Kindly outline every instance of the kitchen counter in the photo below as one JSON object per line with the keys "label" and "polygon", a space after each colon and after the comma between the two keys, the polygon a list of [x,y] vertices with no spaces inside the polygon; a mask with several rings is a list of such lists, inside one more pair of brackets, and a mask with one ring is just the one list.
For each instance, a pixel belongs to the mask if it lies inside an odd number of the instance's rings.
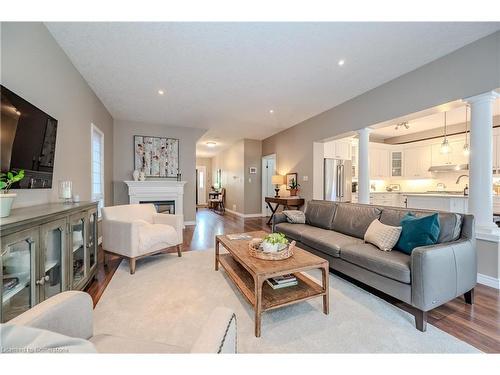
{"label": "kitchen counter", "polygon": [[448,193],[442,192],[444,193],[404,193],[404,195],[409,196],[420,196],[431,197],[450,198],[457,198],[468,199],[468,196],[461,194]]}

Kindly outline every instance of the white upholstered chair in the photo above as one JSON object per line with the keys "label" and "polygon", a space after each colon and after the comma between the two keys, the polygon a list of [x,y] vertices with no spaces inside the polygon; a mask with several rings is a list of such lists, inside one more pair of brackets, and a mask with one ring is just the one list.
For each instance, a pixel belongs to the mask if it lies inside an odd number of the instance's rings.
{"label": "white upholstered chair", "polygon": [[116,206],[106,207],[102,209],[102,235],[103,239],[102,246],[106,257],[106,253],[112,253],[128,259],[130,267],[130,273],[134,275],[136,266],[136,259],[157,253],[169,247],[176,246],[179,258],[181,254],[183,239],[183,215],[177,215],[157,213],[154,204],[130,204]]}
{"label": "white upholstered chair", "polygon": [[237,353],[237,336],[236,317],[233,311],[227,308],[219,307],[214,310],[203,326],[195,342],[188,348],[182,347],[168,343],[168,337],[163,338],[161,342],[144,340],[107,334],[93,334],[93,305],[91,297],[87,293],[78,291],[68,291],[56,295],[44,301],[5,324],[0,324],[0,353],[7,353],[69,353],[199,353]]}

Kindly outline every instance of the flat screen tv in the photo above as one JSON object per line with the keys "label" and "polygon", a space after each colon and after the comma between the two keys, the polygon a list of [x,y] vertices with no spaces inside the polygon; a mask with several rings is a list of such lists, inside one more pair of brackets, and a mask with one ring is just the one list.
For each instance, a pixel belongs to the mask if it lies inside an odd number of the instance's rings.
{"label": "flat screen tv", "polygon": [[17,189],[51,188],[52,184],[57,128],[57,120],[14,93],[0,84],[1,96],[0,145],[1,149],[0,156],[1,172],[25,170],[25,178],[11,188]]}

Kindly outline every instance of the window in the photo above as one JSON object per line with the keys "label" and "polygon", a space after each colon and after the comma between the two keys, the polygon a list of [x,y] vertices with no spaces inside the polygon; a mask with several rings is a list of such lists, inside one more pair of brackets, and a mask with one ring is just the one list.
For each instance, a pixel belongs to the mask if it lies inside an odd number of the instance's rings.
{"label": "window", "polygon": [[92,201],[98,201],[98,216],[101,217],[101,209],[104,205],[104,134],[93,124],[91,124],[91,149],[92,164]]}

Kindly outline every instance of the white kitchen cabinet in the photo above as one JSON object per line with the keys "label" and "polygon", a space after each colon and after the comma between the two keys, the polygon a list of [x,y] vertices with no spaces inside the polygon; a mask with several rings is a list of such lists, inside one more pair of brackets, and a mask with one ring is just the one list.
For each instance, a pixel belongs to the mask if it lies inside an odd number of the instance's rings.
{"label": "white kitchen cabinet", "polygon": [[405,149],[403,154],[404,162],[403,168],[404,172],[404,176],[408,178],[427,178],[431,176],[430,172],[428,170],[431,165],[431,156],[432,150],[431,146],[424,145],[422,146],[416,146]]}
{"label": "white kitchen cabinet", "polygon": [[401,151],[392,151],[390,152],[391,158],[391,177],[402,177],[403,175],[403,152]]}
{"label": "white kitchen cabinet", "polygon": [[390,176],[390,151],[387,149],[374,146],[370,145],[369,155],[370,159],[370,179],[376,179],[385,178]]}
{"label": "white kitchen cabinet", "polygon": [[370,195],[370,204],[377,205],[397,207],[404,207],[404,201],[401,193],[390,192],[384,193],[375,193],[371,192]]}
{"label": "white kitchen cabinet", "polygon": [[467,197],[460,196],[446,195],[431,195],[423,194],[417,195],[407,194],[407,207],[410,208],[425,209],[436,210],[460,213],[467,213],[468,205],[468,201]]}
{"label": "white kitchen cabinet", "polygon": [[441,154],[441,143],[432,145],[432,165],[435,166],[447,165],[468,164],[468,157],[463,153],[463,149],[465,142],[465,138],[462,140],[449,141],[450,148],[450,152],[446,154]]}
{"label": "white kitchen cabinet", "polygon": [[331,142],[326,142],[324,145],[324,158],[344,159],[351,160],[351,141],[333,141]]}

